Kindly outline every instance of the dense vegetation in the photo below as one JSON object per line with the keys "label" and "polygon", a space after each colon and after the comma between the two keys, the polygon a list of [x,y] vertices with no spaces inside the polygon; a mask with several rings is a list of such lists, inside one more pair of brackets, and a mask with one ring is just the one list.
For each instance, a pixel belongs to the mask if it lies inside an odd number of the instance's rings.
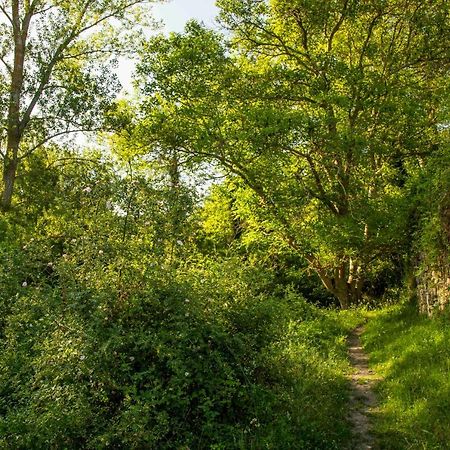
{"label": "dense vegetation", "polygon": [[[417,315],[417,283],[448,273],[450,248],[449,122],[450,12],[446,1],[356,1],[219,0],[222,33],[189,21],[184,32],[147,38],[140,31],[152,21],[147,2],[119,0],[77,2],[0,0],[0,154],[3,166],[0,229],[0,447],[8,449],[136,448],[163,449],[341,449],[349,445],[347,334],[367,317],[369,321],[364,341],[374,368],[386,378],[379,384],[380,407],[375,429],[384,448],[443,448],[450,439],[448,404],[449,357],[448,312],[436,311],[433,319]],[[117,99],[119,86],[111,69],[124,54],[138,59],[133,98]],[[379,307],[401,302],[409,304],[377,311]]]}

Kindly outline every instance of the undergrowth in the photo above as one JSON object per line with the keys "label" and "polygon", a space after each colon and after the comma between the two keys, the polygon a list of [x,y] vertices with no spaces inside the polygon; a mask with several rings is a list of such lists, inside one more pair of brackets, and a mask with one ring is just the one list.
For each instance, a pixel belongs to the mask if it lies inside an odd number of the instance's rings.
{"label": "undergrowth", "polygon": [[375,418],[375,430],[379,436],[381,448],[394,450],[417,449],[440,449],[449,448],[450,434],[450,320],[449,311],[433,319],[418,315],[415,308],[410,305],[389,308],[375,314],[367,325],[363,340],[365,348],[370,354],[371,365],[384,379],[378,386],[379,410]]}
{"label": "undergrowth", "polygon": [[245,268],[239,260],[191,262],[177,269],[163,268],[147,263],[121,274],[120,284],[114,277],[116,267],[93,260],[89,266],[65,256],[54,262],[50,281],[31,277],[27,282],[4,273],[1,300],[3,313],[0,354],[0,447],[7,449],[104,449],[342,449],[349,437],[349,430],[344,418],[347,404],[347,385],[344,374],[348,367],[346,355],[345,336],[358,320],[357,314],[318,309],[293,292],[274,295],[266,291],[260,275]]}

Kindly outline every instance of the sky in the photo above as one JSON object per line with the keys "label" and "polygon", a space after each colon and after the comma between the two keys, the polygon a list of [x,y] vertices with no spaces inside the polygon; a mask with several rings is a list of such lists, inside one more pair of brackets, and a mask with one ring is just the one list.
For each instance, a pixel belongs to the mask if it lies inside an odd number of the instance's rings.
{"label": "sky", "polygon": [[[182,31],[187,21],[194,18],[200,21],[203,21],[206,26],[211,27],[215,26],[214,18],[219,10],[215,6],[215,0],[170,0],[163,4],[156,4],[153,8],[153,15],[158,21],[162,21],[162,27],[159,32],[169,33],[173,31],[178,32]],[[131,91],[131,80],[134,66],[131,61],[123,59],[119,61],[118,74],[119,79],[125,91]]]}
{"label": "sky", "polygon": [[165,31],[182,31],[186,22],[191,18],[195,18],[202,21],[208,26],[214,26],[214,18],[218,11],[214,4],[215,0],[172,0],[167,3],[154,6],[154,13],[155,17],[164,21],[165,25]]}

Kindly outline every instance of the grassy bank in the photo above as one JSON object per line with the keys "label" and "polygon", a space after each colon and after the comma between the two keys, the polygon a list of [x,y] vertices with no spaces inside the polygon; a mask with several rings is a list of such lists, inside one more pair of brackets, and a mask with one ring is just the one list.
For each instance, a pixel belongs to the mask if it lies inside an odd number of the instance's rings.
{"label": "grassy bank", "polygon": [[375,421],[376,430],[382,449],[440,449],[449,448],[450,438],[450,327],[449,314],[433,319],[418,315],[412,306],[399,306],[378,312],[368,323],[363,338],[364,346],[370,354],[371,366],[385,378],[378,386],[378,394],[380,402],[380,408]]}

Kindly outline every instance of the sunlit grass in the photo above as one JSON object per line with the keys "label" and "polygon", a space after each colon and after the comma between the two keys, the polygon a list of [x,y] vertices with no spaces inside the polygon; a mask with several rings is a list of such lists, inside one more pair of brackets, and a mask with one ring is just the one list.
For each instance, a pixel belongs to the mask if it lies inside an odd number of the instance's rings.
{"label": "sunlit grass", "polygon": [[374,316],[367,325],[363,340],[366,349],[370,354],[371,365],[384,379],[377,388],[380,404],[379,410],[376,416],[375,429],[380,439],[381,447],[387,449],[438,449],[449,448],[450,436],[450,326],[448,315],[431,319],[417,314],[415,308],[408,305],[395,307],[384,310]]}

